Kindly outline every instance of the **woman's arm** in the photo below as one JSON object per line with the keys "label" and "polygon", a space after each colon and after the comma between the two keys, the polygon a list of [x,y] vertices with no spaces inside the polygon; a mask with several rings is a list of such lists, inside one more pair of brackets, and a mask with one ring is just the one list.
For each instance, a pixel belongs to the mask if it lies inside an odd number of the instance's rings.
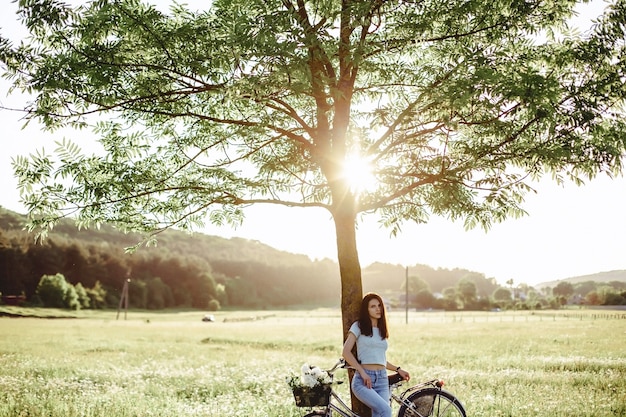
{"label": "woman's arm", "polygon": [[361,376],[365,384],[369,388],[371,388],[371,379],[352,352],[356,342],[356,336],[351,332],[349,332],[345,342],[344,342],[342,354],[343,357],[349,365],[355,369]]}
{"label": "woman's arm", "polygon": [[392,371],[397,372],[403,379],[407,381],[410,380],[410,375],[408,371],[404,370],[399,366],[394,365],[387,361],[386,365],[386,369]]}

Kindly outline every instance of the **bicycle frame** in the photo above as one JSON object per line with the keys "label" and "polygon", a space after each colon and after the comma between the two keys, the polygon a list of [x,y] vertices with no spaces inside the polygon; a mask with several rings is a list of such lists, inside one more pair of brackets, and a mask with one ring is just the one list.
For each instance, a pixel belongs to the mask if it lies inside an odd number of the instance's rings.
{"label": "bicycle frame", "polygon": [[331,400],[328,405],[326,411],[326,416],[331,417],[333,411],[334,411],[344,417],[360,417],[358,414],[354,413],[351,409],[339,396],[334,390],[331,390]]}
{"label": "bicycle frame", "polygon": [[[407,399],[411,394],[427,388],[433,388],[440,390],[443,385],[442,381],[435,379],[412,386],[398,394],[395,391],[400,388],[404,381],[398,378],[394,380],[390,380],[390,401],[397,403],[400,407],[404,406],[409,408],[413,405]],[[329,404],[322,409],[320,406],[315,414],[308,414],[309,416],[313,415],[329,417],[332,417],[333,412],[343,417],[360,417],[360,415],[352,411],[351,407],[346,404],[336,391],[331,388],[330,399]],[[334,372],[337,368],[350,369],[354,369],[346,365],[345,361],[340,360],[334,367],[326,371],[333,378],[333,384],[339,383],[334,381]]]}

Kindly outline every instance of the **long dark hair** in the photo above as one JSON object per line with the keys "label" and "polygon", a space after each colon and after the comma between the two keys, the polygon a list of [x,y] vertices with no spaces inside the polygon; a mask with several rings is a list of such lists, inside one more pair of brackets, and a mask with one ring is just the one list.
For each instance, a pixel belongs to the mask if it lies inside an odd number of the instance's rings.
{"label": "long dark hair", "polygon": [[389,336],[387,327],[386,312],[384,303],[382,299],[378,294],[370,292],[365,295],[361,303],[359,315],[359,325],[362,335],[367,336],[372,336],[373,334],[371,319],[369,315],[368,308],[369,302],[373,299],[379,300],[381,307],[381,317],[378,321],[378,327],[380,335],[383,339],[387,339]]}

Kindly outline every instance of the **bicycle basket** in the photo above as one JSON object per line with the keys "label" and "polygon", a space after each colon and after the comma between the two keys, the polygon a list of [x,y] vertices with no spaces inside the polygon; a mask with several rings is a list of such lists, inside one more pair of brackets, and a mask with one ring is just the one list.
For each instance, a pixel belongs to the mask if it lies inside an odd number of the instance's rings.
{"label": "bicycle basket", "polygon": [[301,407],[328,406],[330,400],[331,386],[328,384],[324,384],[313,387],[296,387],[292,388],[296,406]]}

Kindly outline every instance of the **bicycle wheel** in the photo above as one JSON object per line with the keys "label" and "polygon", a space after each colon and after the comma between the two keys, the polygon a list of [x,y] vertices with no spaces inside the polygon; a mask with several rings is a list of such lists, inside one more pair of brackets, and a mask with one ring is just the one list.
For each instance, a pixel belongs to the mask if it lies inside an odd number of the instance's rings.
{"label": "bicycle wheel", "polygon": [[409,395],[406,401],[411,404],[404,404],[399,408],[398,417],[466,417],[466,413],[462,404],[455,396],[448,392],[434,388],[426,388]]}
{"label": "bicycle wheel", "polygon": [[326,417],[326,412],[317,410],[318,411],[313,411],[305,415],[304,417]]}

